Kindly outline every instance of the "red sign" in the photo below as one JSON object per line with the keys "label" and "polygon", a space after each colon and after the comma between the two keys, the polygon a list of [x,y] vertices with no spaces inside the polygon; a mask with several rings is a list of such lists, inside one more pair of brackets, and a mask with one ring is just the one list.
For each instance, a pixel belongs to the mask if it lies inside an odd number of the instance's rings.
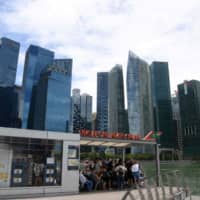
{"label": "red sign", "polygon": [[152,141],[156,141],[156,138],[159,138],[161,136],[162,132],[157,132],[151,131],[142,139],[145,140]]}
{"label": "red sign", "polygon": [[80,135],[83,137],[89,137],[102,138],[117,139],[135,140],[139,140],[141,139],[140,135],[136,134],[132,134],[118,133],[110,133],[102,131],[96,131],[84,130],[80,130]]}

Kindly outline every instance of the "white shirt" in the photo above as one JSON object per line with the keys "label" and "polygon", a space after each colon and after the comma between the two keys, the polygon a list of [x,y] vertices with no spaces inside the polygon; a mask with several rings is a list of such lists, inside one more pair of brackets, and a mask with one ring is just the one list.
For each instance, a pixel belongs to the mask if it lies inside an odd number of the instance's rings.
{"label": "white shirt", "polygon": [[87,178],[81,173],[80,172],[79,177],[80,181],[83,186],[87,181]]}
{"label": "white shirt", "polygon": [[115,170],[116,172],[119,171],[120,167],[124,173],[125,172],[127,171],[126,167],[122,166],[124,165],[120,165],[116,167]]}
{"label": "white shirt", "polygon": [[139,164],[137,163],[132,165],[131,170],[133,172],[139,172]]}

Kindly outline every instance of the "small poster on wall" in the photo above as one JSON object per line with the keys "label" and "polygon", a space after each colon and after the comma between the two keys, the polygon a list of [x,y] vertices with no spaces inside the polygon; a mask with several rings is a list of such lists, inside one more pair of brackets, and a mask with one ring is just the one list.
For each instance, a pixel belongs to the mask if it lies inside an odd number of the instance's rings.
{"label": "small poster on wall", "polygon": [[11,165],[12,155],[12,151],[4,149],[0,149],[0,159],[1,157],[0,162],[0,188],[3,187],[9,187],[10,185],[10,181]]}
{"label": "small poster on wall", "polygon": [[68,170],[79,170],[79,146],[69,146],[68,149]]}
{"label": "small poster on wall", "polygon": [[55,164],[55,158],[53,157],[47,157],[47,164]]}
{"label": "small poster on wall", "polygon": [[73,148],[70,149],[69,147],[68,152],[68,158],[77,158],[77,149]]}

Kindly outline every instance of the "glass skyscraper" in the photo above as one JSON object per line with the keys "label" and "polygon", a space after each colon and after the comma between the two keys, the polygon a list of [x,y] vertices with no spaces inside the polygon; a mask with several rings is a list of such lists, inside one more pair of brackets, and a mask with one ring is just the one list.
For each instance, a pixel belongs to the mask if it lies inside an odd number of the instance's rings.
{"label": "glass skyscraper", "polygon": [[200,152],[200,81],[194,80],[190,80],[192,81],[186,81],[183,83],[178,85],[178,94],[180,110],[181,123],[182,127],[183,150],[184,159],[189,158],[199,158]]}
{"label": "glass skyscraper", "polygon": [[109,73],[109,79],[108,83],[109,87],[108,92],[108,132],[117,132],[126,133],[126,127],[125,119],[126,119],[125,115],[124,94],[124,90],[123,75],[122,66],[118,64],[113,67]]}
{"label": "glass skyscraper", "polygon": [[154,125],[155,131],[161,131],[162,133],[161,137],[160,138],[160,142],[162,147],[171,147],[171,148],[176,146],[177,138],[177,136],[175,132],[174,134],[173,128],[173,124],[172,105],[171,98],[170,85],[169,74],[168,63],[166,62],[153,62],[150,67],[151,73],[151,77],[152,95],[153,103]]}
{"label": "glass skyscraper", "polygon": [[91,130],[92,126],[92,96],[91,96],[87,94],[80,94],[80,89],[76,88],[72,90],[72,98],[71,96],[72,102],[71,100],[72,104],[71,121],[71,130],[75,133],[79,133],[80,130],[83,129]]}
{"label": "glass skyscraper", "polygon": [[20,44],[19,43],[7,38],[3,38],[5,37],[1,38],[0,39],[0,86],[3,87],[10,87],[14,86],[16,77],[17,66],[19,53]]}
{"label": "glass skyscraper", "polygon": [[80,89],[76,88],[72,90],[71,105],[71,128],[70,128],[73,133],[78,133],[81,128],[81,118],[80,111],[81,113],[80,109],[81,103],[80,104],[81,99],[80,94]]}
{"label": "glass skyscraper", "polygon": [[71,87],[72,65],[72,59],[58,59],[53,62],[53,65],[48,65],[42,72],[38,84],[34,88],[31,102],[31,106],[30,110],[32,114],[31,120],[30,121],[33,129],[42,130],[56,131],[67,132],[69,131],[69,127],[71,110],[71,101],[70,97]]}
{"label": "glass skyscraper", "polygon": [[109,73],[107,72],[100,72],[98,73],[97,74],[97,130],[103,131],[107,131],[108,129],[108,81]]}
{"label": "glass skyscraper", "polygon": [[81,95],[81,118],[83,119],[84,125],[84,129],[91,130],[92,126],[92,96],[89,95],[84,93],[84,94]]}
{"label": "glass skyscraper", "polygon": [[48,65],[53,63],[54,56],[54,52],[48,50],[37,46],[31,45],[28,49],[26,53],[24,70],[23,81],[23,96],[24,94],[23,100],[24,98],[23,105],[23,116],[22,127],[27,129],[28,125],[28,120],[30,124],[29,114],[30,115],[31,115],[30,110],[30,106],[32,95],[33,87],[37,84],[40,77],[41,71]]}
{"label": "glass skyscraper", "polygon": [[142,137],[148,133],[148,132],[153,130],[153,120],[152,107],[151,90],[150,75],[149,68],[148,64],[133,53],[133,52],[129,51],[127,70],[127,87],[128,111],[129,129],[129,133],[136,134],[140,134]]}
{"label": "glass skyscraper", "polygon": [[21,126],[21,120],[19,117],[19,95],[15,87],[0,87],[0,127],[11,127],[20,128]]}

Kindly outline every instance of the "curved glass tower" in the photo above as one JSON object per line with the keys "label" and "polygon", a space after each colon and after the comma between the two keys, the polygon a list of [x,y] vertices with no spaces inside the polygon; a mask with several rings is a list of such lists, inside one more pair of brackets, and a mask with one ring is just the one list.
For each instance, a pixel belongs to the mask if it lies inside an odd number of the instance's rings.
{"label": "curved glass tower", "polygon": [[129,132],[129,133],[136,134],[140,134],[141,138],[142,137],[148,133],[149,131],[153,130],[153,120],[152,109],[151,90],[150,73],[148,64],[133,53],[133,52],[129,51],[128,61],[127,72],[127,88],[128,110]]}
{"label": "curved glass tower", "polygon": [[109,76],[109,84],[108,95],[108,132],[120,132],[125,133],[126,131],[125,114],[124,95],[124,90],[123,77],[122,66],[118,64],[110,71]]}

